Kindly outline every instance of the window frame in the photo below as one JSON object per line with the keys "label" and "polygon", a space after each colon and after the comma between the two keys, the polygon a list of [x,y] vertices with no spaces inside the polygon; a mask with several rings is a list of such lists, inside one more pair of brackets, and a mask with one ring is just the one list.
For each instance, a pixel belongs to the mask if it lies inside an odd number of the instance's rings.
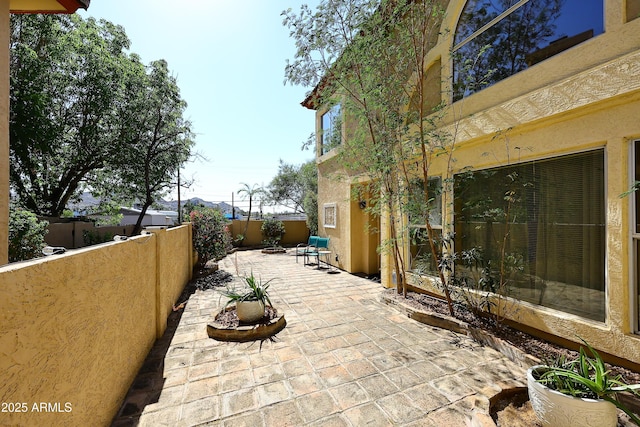
{"label": "window frame", "polygon": [[[603,246],[603,289],[602,293],[604,314],[604,320],[595,319],[587,316],[556,308],[530,302],[520,299],[512,295],[508,296],[516,300],[532,304],[543,309],[547,309],[554,310],[569,316],[575,316],[586,321],[602,324],[607,324],[611,318],[607,313],[607,309],[609,302],[609,280],[608,267],[609,263],[608,258],[609,251],[607,245],[607,237],[609,233],[607,225],[607,209],[608,191],[607,187],[608,173],[608,154],[605,145],[600,145],[595,147],[544,156],[537,158],[518,161],[509,164],[508,166],[516,166],[556,160],[571,156],[582,155],[602,151],[603,160],[603,204],[604,214],[603,223],[604,227]],[[506,166],[492,166],[473,170],[473,172],[490,171],[493,169],[499,169]],[[453,196],[454,204],[458,199],[459,195],[454,192]],[[453,225],[455,233],[460,232],[455,228],[456,222],[454,218]],[[456,251],[460,248],[456,247]]]}
{"label": "window frame", "polygon": [[[561,32],[553,35],[559,37],[554,40],[549,40],[550,36],[541,40],[547,44],[531,52],[521,52],[527,65],[521,69],[513,71],[508,75],[494,79],[490,76],[501,68],[499,67],[489,71],[476,81],[475,71],[466,70],[464,65],[470,61],[474,64],[478,62],[483,48],[472,49],[464,55],[464,47],[484,34],[489,34],[511,17],[518,14],[529,3],[538,0],[517,0],[513,5],[498,13],[495,17],[484,23],[477,23],[482,26],[469,34],[461,40],[457,40],[461,23],[465,23],[466,9],[471,1],[465,1],[460,13],[452,39],[451,53],[451,80],[452,86],[451,101],[456,102],[530,68],[535,65],[594,38],[606,32],[606,0],[598,0],[601,4],[601,26],[591,28],[569,36],[565,35]],[[569,16],[573,9],[561,10],[557,18],[560,23],[563,17]],[[459,83],[470,82],[470,85]],[[566,31],[566,23],[562,28]],[[500,31],[499,35],[506,34]],[[510,65],[513,69],[515,63]],[[467,80],[471,74],[471,80]]]}
{"label": "window frame", "polygon": [[[319,155],[321,156],[328,153],[342,144],[343,140],[343,131],[342,127],[343,119],[343,114],[341,102],[337,102],[327,107],[321,115],[320,113],[319,124],[320,131],[319,134]],[[336,130],[339,130],[339,143],[334,146],[333,147],[329,138],[335,138]],[[328,117],[329,126],[325,129],[325,117]]]}
{"label": "window frame", "polygon": [[[338,214],[337,205],[334,201],[333,203],[327,203],[323,204],[323,228],[337,228],[337,216]],[[328,215],[328,214],[332,209],[333,213]],[[333,221],[329,222],[330,219],[333,219]]]}

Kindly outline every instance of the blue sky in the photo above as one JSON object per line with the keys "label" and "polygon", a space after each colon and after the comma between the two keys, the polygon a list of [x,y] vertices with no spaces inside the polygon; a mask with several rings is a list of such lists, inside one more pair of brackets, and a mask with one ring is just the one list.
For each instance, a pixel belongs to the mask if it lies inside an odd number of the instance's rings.
{"label": "blue sky", "polygon": [[[197,181],[191,188],[182,190],[182,198],[199,197],[213,202],[225,201],[230,203],[232,195],[241,187],[241,183],[267,185],[277,172],[279,158],[288,163],[300,164],[313,158],[312,151],[301,151],[302,144],[314,130],[314,112],[299,105],[310,88],[294,87],[283,84],[286,59],[292,59],[295,51],[294,41],[289,38],[289,30],[282,25],[281,12],[290,7],[297,12],[303,2],[315,7],[318,1],[243,0],[194,0],[177,2],[173,0],[93,0],[88,11],[77,12],[83,17],[103,18],[124,27],[131,42],[131,51],[140,55],[145,63],[164,58],[177,81],[188,107],[185,115],[192,123],[196,136],[196,150],[208,159],[186,165],[182,172],[184,177],[192,177]],[[245,204],[235,195],[236,205],[241,207]],[[178,199],[176,191],[168,198]]]}

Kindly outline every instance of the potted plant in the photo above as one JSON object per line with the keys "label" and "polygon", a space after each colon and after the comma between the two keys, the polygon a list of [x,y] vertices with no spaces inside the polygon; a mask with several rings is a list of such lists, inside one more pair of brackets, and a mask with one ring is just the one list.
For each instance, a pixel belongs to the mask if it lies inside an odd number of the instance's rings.
{"label": "potted plant", "polygon": [[617,423],[617,407],[625,412],[635,424],[640,425],[640,419],[618,399],[616,394],[620,392],[630,392],[639,397],[640,384],[628,385],[623,382],[621,375],[614,375],[607,369],[601,357],[589,344],[585,342],[588,351],[581,347],[577,359],[569,360],[563,357],[545,365],[537,365],[528,369],[527,376],[529,398],[534,411],[542,424],[558,427],[583,426],[615,427]]}
{"label": "potted plant", "polygon": [[243,279],[247,287],[239,291],[234,288],[228,288],[223,293],[228,299],[225,309],[231,304],[235,303],[238,318],[241,323],[252,323],[262,319],[265,315],[265,308],[267,305],[272,306],[269,296],[268,291],[272,279],[264,283],[260,279],[256,279],[252,271],[250,275]]}

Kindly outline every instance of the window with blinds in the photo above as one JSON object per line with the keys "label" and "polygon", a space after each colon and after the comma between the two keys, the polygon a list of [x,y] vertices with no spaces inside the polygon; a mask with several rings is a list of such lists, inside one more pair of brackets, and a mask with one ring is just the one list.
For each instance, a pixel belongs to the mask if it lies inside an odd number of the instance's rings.
{"label": "window with blinds", "polygon": [[505,291],[509,296],[536,304],[599,321],[605,321],[605,218],[604,149],[589,152],[491,169],[460,174],[455,177],[455,249],[457,253],[474,250],[481,254],[483,266],[488,267],[495,280],[503,279],[507,284]]}

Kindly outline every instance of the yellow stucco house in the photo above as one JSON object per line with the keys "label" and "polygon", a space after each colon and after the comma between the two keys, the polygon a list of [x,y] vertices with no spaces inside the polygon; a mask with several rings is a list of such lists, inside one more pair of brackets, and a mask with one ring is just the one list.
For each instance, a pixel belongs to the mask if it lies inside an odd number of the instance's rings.
{"label": "yellow stucco house", "polygon": [[[441,128],[455,127],[455,164],[451,173],[443,162],[434,161],[429,174],[439,180],[451,175],[456,183],[445,191],[452,209],[441,203],[441,214],[454,227],[456,252],[475,245],[491,247],[490,226],[472,213],[461,214],[478,193],[497,199],[504,198],[503,180],[513,171],[528,183],[522,194],[524,203],[512,225],[509,250],[513,262],[527,273],[528,284],[517,283],[511,296],[518,300],[518,309],[506,314],[522,328],[556,341],[576,344],[581,336],[599,350],[638,370],[640,363],[640,196],[628,190],[640,179],[640,18],[640,0],[535,1],[495,2],[452,0],[443,2],[446,9],[437,41],[424,59],[430,70],[432,91],[457,114],[446,115]],[[366,214],[366,195],[359,200],[352,198],[353,180],[335,180],[343,173],[337,154],[342,148],[325,135],[335,134],[334,126],[344,136],[349,125],[338,105],[317,105],[308,98],[302,105],[316,110],[316,151],[319,174],[319,234],[331,238],[332,263],[352,273],[380,274],[383,286],[392,287],[395,274],[389,256],[375,251],[387,234],[388,215],[378,220]],[[492,45],[493,52],[504,53],[506,36],[515,23],[553,6],[549,19],[543,21],[544,36],[529,34],[529,46],[492,60],[500,69],[489,77],[486,85],[470,89],[462,84],[471,71],[463,67],[464,59],[475,58],[482,46]],[[406,240],[404,254],[410,283],[420,290],[441,294],[427,271],[416,268],[425,244],[418,239]],[[456,185],[468,167],[477,173],[475,182],[466,186]],[[367,225],[380,231],[379,235],[366,231]],[[507,136],[496,138],[503,131]]]}
{"label": "yellow stucco house", "polygon": [[9,51],[10,29],[9,21],[10,13],[74,13],[79,8],[88,9],[90,0],[0,0],[0,265],[8,264],[8,226],[9,204]]}

